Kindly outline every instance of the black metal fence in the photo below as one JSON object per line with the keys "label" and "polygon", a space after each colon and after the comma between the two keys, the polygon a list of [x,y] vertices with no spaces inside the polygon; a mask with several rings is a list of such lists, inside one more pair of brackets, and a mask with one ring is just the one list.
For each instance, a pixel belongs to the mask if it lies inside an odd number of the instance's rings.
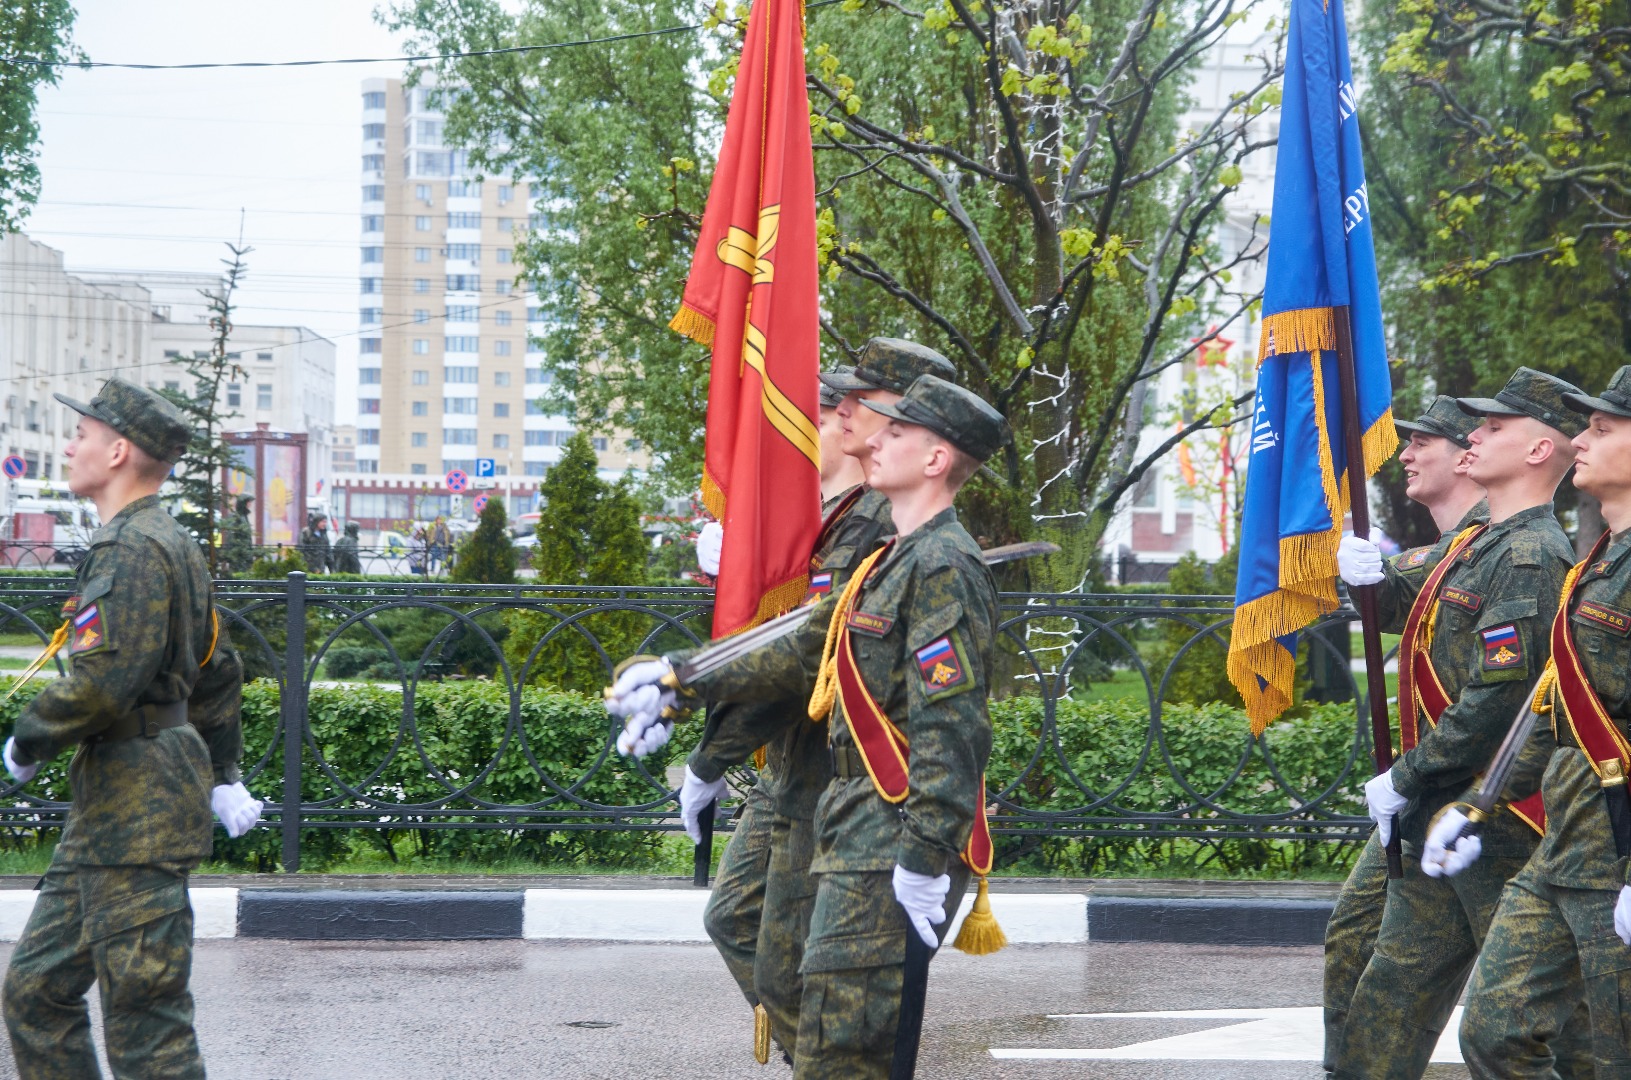
{"label": "black metal fence", "polygon": [[[245,782],[267,802],[267,823],[281,831],[283,868],[297,870],[303,829],[671,830],[678,827],[675,792],[668,773],[683,757],[645,763],[619,759],[613,744],[617,728],[590,697],[622,655],[683,647],[707,639],[711,593],[698,588],[591,588],[324,581],[295,572],[284,581],[220,581],[219,609],[252,677],[264,678],[268,717],[246,745]],[[1338,611],[1304,637],[1305,703],[1321,702],[1253,740],[1239,712],[1214,701],[1228,693],[1222,670],[1233,607],[1228,597],[1137,594],[1004,595],[992,709],[998,728],[990,775],[994,830],[999,836],[1350,840],[1366,835],[1356,796],[1368,770],[1368,722],[1347,655],[1351,610]],[[65,578],[0,578],[0,633],[48,640],[72,585]],[[485,702],[476,734],[460,742],[427,732],[421,706],[451,680],[465,680]],[[0,822],[19,829],[60,824],[66,804],[32,796],[27,789],[0,788]],[[539,678],[581,693],[556,696],[576,710],[577,729],[535,705]],[[345,695],[360,685],[390,698],[388,719],[347,708]],[[500,776],[509,777],[508,797],[493,797]],[[558,746],[566,734],[577,742],[569,754]],[[320,718],[309,703],[330,700]]]}

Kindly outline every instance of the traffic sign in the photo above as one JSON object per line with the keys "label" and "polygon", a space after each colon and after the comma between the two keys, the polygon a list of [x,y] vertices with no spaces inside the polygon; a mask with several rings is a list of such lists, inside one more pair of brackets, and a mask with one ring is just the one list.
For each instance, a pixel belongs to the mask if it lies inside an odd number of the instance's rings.
{"label": "traffic sign", "polygon": [[463,496],[459,494],[455,494],[450,497],[451,506],[450,511],[451,516],[457,518],[462,514],[463,504]]}
{"label": "traffic sign", "polygon": [[8,455],[0,465],[0,469],[6,477],[13,479],[23,478],[26,474],[27,468],[26,463],[23,458],[17,455]]}
{"label": "traffic sign", "polygon": [[472,504],[474,512],[479,516],[484,510],[489,500],[489,496],[485,491],[475,497]]}
{"label": "traffic sign", "polygon": [[457,493],[463,492],[469,485],[469,476],[463,469],[451,469],[445,476],[446,487],[450,492]]}
{"label": "traffic sign", "polygon": [[497,487],[497,480],[494,478],[484,478],[478,477],[472,479],[470,483],[470,488],[478,490],[490,490]]}
{"label": "traffic sign", "polygon": [[495,465],[495,459],[489,458],[478,458],[475,463],[476,467],[475,476],[481,478],[487,478],[496,476]]}

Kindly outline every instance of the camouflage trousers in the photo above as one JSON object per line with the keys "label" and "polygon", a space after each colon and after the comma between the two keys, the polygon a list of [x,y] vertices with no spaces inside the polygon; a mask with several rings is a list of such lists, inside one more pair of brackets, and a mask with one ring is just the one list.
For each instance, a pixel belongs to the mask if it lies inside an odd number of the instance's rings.
{"label": "camouflage trousers", "polygon": [[1614,932],[1613,915],[1617,891],[1560,888],[1524,871],[1506,886],[1470,985],[1460,1036],[1464,1056],[1473,1078],[1546,1078],[1563,1069],[1553,1059],[1562,1031],[1576,1021],[1583,997],[1589,1017],[1591,1056],[1597,1080],[1631,1080],[1631,951]]}
{"label": "camouflage trousers", "polygon": [[[888,1080],[898,1022],[905,953],[905,936],[910,930],[903,910],[894,899],[891,871],[817,873],[818,884],[803,964],[804,986],[793,1080]],[[946,902],[947,920],[934,929],[943,940],[967,887],[970,873],[959,860],[947,870],[952,879]]]}
{"label": "camouflage trousers", "polygon": [[1323,993],[1325,1032],[1324,1067],[1328,1072],[1336,1069],[1350,1005],[1362,975],[1369,963],[1380,931],[1387,894],[1386,853],[1374,831],[1363,847],[1340,893],[1328,924],[1325,939]]}
{"label": "camouflage trousers", "polygon": [[3,991],[4,1015],[20,1080],[90,1080],[101,1076],[92,1042],[85,992],[95,983],[100,993],[108,1059],[115,1077],[148,1080],[201,1080],[206,1075],[193,1028],[193,1000],[188,988],[191,964],[193,920],[187,893],[188,865],[82,866],[53,863],[42,881],[36,904],[10,960]]}
{"label": "camouflage trousers", "polygon": [[769,800],[750,796],[720,865],[720,872],[704,916],[705,927],[749,1003],[765,1006],[775,1039],[790,1055],[796,1051],[802,983],[799,971],[815,899],[816,882],[809,869],[814,850],[814,822],[776,814]]}

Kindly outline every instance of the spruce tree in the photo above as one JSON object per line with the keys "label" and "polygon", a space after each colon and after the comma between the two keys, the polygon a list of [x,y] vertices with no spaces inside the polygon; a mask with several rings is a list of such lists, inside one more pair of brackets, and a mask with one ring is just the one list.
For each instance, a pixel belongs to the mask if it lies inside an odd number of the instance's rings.
{"label": "spruce tree", "polygon": [[515,581],[516,561],[515,549],[508,533],[508,518],[503,499],[490,496],[480,515],[477,528],[459,543],[450,581],[457,583],[484,584],[510,584]]}

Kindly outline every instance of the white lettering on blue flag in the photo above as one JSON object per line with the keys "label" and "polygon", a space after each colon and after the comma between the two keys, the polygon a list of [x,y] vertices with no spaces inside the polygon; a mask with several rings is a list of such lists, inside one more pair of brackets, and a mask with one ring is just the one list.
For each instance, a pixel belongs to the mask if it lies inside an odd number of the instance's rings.
{"label": "white lettering on blue flag", "polygon": [[1259,451],[1273,448],[1279,441],[1278,435],[1275,431],[1260,393],[1257,399],[1252,438],[1252,451],[1254,455]]}
{"label": "white lettering on blue flag", "polygon": [[1343,201],[1343,210],[1345,233],[1350,233],[1365,221],[1368,216],[1368,194],[1365,183],[1361,185]]}
{"label": "white lettering on blue flag", "polygon": [[1337,93],[1339,109],[1339,123],[1344,122],[1357,112],[1357,94],[1352,82],[1344,81],[1338,85]]}

